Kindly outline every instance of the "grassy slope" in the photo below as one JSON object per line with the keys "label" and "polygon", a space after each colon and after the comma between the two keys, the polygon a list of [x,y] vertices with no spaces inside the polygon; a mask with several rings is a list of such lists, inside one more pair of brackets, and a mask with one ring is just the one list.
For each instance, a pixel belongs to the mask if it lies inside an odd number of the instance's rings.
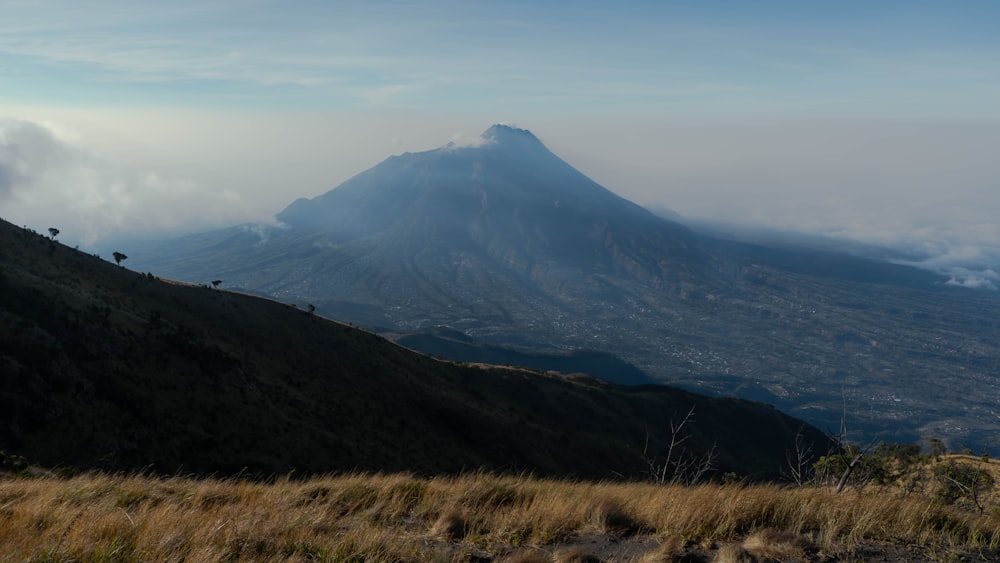
{"label": "grassy slope", "polygon": [[[168,283],[73,250],[0,221],[0,447],[42,463],[118,469],[149,467],[156,471],[283,473],[287,471],[404,470],[427,474],[481,468],[593,477],[636,476],[644,469],[641,453],[648,435],[652,452],[662,448],[670,422],[696,406],[695,434],[685,445],[697,451],[718,445],[719,468],[756,476],[778,471],[801,423],[762,405],[736,400],[714,400],[663,387],[620,388],[587,378],[567,378],[526,370],[466,366],[442,362],[402,349],[377,336],[271,301],[224,291]],[[810,441],[823,441],[819,432],[806,427]]]}
{"label": "grassy slope", "polygon": [[763,561],[995,561],[1000,554],[1000,514],[962,511],[916,495],[904,496],[887,489],[833,493],[830,488],[808,487],[790,489],[773,486],[656,486],[642,483],[572,482],[476,474],[452,478],[421,479],[406,475],[350,475],[266,484],[232,480],[86,475],[67,480],[47,479],[0,480],[0,561],[516,561],[525,562],[616,561],[654,562]]}

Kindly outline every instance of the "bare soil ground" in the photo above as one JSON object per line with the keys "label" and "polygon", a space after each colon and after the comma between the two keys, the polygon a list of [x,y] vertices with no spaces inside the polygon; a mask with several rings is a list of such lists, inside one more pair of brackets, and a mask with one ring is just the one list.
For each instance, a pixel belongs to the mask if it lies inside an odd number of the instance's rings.
{"label": "bare soil ground", "polygon": [[769,552],[744,541],[703,544],[691,542],[677,546],[654,536],[640,536],[624,538],[608,534],[581,536],[556,545],[513,548],[502,556],[492,556],[486,553],[468,553],[461,559],[473,563],[497,562],[618,563],[755,563],[759,562],[814,563],[882,562],[887,563],[995,563],[1000,561],[1000,549],[975,549],[960,547],[930,546],[921,547],[877,541],[865,541],[852,546],[843,546],[827,551],[813,547],[805,547],[800,554]]}

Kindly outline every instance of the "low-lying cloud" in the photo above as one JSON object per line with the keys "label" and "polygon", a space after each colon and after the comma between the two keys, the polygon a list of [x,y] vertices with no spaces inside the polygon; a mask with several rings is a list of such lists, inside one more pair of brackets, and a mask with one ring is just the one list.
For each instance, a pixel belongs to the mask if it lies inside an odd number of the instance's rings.
{"label": "low-lying cloud", "polygon": [[1000,222],[952,225],[943,224],[924,227],[909,237],[901,235],[899,240],[894,246],[910,253],[916,257],[911,260],[898,260],[897,262],[935,271],[950,276],[947,284],[980,289],[1000,289]]}
{"label": "low-lying cloud", "polygon": [[669,208],[688,218],[861,242],[890,249],[911,264],[949,275],[953,284],[974,287],[1000,286],[993,273],[1000,270],[1000,160],[995,157],[1000,141],[1000,120],[897,120],[875,119],[835,120],[689,120],[659,122],[580,123],[564,128],[550,145],[604,185],[640,203]]}
{"label": "low-lying cloud", "polygon": [[228,189],[211,189],[193,180],[162,175],[156,172],[138,170],[95,153],[67,135],[46,124],[16,119],[0,119],[0,216],[40,230],[53,226],[61,229],[61,240],[89,245],[113,233],[115,237],[164,234],[240,220],[246,216],[246,205],[240,194]]}

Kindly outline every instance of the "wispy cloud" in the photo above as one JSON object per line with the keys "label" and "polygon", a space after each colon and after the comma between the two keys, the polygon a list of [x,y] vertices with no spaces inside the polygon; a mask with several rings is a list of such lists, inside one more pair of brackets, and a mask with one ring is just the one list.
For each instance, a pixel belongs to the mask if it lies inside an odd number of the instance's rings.
{"label": "wispy cloud", "polygon": [[342,18],[334,17],[331,9],[318,5],[314,20],[305,17],[292,28],[282,27],[282,7],[261,3],[213,3],[207,8],[188,2],[169,3],[162,6],[107,1],[81,9],[79,3],[41,1],[17,11],[0,28],[0,53],[24,66],[54,65],[56,69],[69,65],[89,82],[122,83],[161,83],[196,92],[190,81],[236,82],[251,87],[288,86],[317,89],[318,94],[336,92],[345,95],[357,95],[364,101],[386,99],[388,90],[419,87],[420,77],[411,80],[414,53],[392,49],[401,30],[390,23],[377,28],[352,26],[348,10]]}
{"label": "wispy cloud", "polygon": [[[791,11],[785,26],[744,13],[744,22],[717,9],[689,10],[680,7],[646,5],[642,10],[610,10],[596,2],[581,2],[572,13],[537,3],[496,4],[479,2],[355,2],[286,4],[281,2],[174,2],[158,4],[105,0],[83,4],[64,0],[40,0],[5,11],[0,30],[0,62],[27,68],[52,84],[86,86],[116,96],[115,85],[148,86],[133,93],[133,103],[153,96],[216,103],[249,97],[270,104],[309,102],[329,107],[486,108],[496,105],[582,111],[625,106],[666,113],[793,114],[899,113],[997,114],[993,100],[1000,86],[995,70],[1000,51],[995,44],[956,42],[945,47],[934,43],[938,35],[887,47],[899,31],[893,26],[859,32],[865,14],[835,19],[837,26]],[[22,97],[37,93],[26,86]],[[222,87],[226,96],[210,97]]]}

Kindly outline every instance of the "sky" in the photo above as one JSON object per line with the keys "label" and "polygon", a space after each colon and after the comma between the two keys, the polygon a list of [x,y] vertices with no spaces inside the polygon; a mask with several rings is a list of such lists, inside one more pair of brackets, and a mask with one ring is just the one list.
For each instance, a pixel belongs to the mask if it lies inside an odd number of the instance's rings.
{"label": "sky", "polygon": [[688,217],[850,239],[904,250],[919,264],[952,274],[955,284],[996,288],[1000,282],[1000,3],[989,1],[693,1],[622,2],[480,1],[282,1],[0,0],[0,217],[43,231],[55,225],[62,241],[87,247],[140,236],[166,236],[254,221],[266,221],[296,198],[317,196],[391,155],[473,140],[494,122],[528,128],[554,152],[608,188],[640,204],[666,207]]}

